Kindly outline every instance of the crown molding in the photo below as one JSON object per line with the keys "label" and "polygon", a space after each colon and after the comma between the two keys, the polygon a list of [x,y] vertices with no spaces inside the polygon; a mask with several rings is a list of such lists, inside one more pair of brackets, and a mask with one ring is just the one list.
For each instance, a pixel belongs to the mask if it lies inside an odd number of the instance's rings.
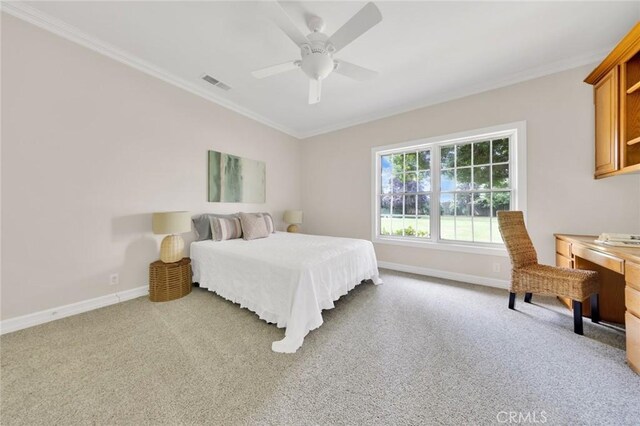
{"label": "crown molding", "polygon": [[127,52],[87,34],[79,29],[68,24],[20,1],[10,2],[0,1],[0,10],[106,56],[219,105],[281,132],[301,140],[333,132],[379,120],[404,113],[500,88],[578,67],[599,62],[610,52],[613,47],[519,72],[503,78],[476,85],[467,86],[414,103],[397,108],[390,109],[308,131],[297,131],[277,123],[261,115],[219,96],[153,65]]}
{"label": "crown molding", "polygon": [[352,120],[328,126],[312,131],[300,133],[299,139],[305,139],[333,132],[387,118],[397,115],[478,94],[561,72],[587,65],[600,62],[611,51],[613,47],[556,62],[509,75],[503,78],[477,85],[471,85],[441,95],[437,95],[410,105],[388,110]]}
{"label": "crown molding", "polygon": [[11,2],[1,1],[0,10],[43,29],[90,49],[101,54],[166,82],[219,105],[267,126],[299,139],[300,133],[274,122],[273,121],[239,105],[207,91],[200,87],[190,82],[172,74],[123,50],[89,35],[81,30],[20,1]]}

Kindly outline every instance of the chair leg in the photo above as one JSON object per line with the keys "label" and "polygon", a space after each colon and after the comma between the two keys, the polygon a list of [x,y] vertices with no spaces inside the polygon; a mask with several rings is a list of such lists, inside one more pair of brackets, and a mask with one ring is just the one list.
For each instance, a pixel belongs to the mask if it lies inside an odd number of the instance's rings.
{"label": "chair leg", "polygon": [[512,292],[510,292],[509,295],[509,309],[515,310],[515,303],[516,293]]}
{"label": "chair leg", "polygon": [[528,292],[530,293],[525,293],[525,295],[524,302],[527,303],[531,303],[532,297],[532,293]]}
{"label": "chair leg", "polygon": [[574,300],[572,302],[574,322],[574,331],[576,334],[583,335],[583,331],[582,308],[582,302]]}
{"label": "chair leg", "polygon": [[600,321],[599,304],[599,294],[595,294],[591,295],[590,299],[591,315],[591,319],[593,323],[599,323]]}

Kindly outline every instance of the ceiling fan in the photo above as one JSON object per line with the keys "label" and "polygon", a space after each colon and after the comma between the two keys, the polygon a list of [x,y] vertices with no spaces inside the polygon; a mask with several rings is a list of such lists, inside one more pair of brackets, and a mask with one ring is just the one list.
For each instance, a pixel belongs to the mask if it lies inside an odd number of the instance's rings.
{"label": "ceiling fan", "polygon": [[301,59],[295,60],[261,69],[253,72],[253,76],[260,79],[299,68],[310,78],[309,95],[309,104],[314,104],[319,102],[321,98],[321,81],[334,71],[351,78],[361,81],[371,79],[377,75],[376,71],[370,70],[351,63],[333,58],[333,55],[355,40],[382,20],[382,15],[374,3],[369,2],[346,23],[330,37],[323,33],[325,26],[324,22],[320,17],[312,16],[307,21],[307,25],[312,32],[305,36],[287,14],[280,4],[276,2],[278,12],[275,17],[275,22],[282,30],[301,50]]}

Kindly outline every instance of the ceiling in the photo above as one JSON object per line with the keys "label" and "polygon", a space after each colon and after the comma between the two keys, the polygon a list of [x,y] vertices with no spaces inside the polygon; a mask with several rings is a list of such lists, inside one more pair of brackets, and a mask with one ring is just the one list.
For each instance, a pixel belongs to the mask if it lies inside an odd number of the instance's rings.
{"label": "ceiling", "polygon": [[[382,117],[601,60],[640,17],[640,2],[426,2],[376,1],[384,20],[339,53],[335,57],[378,71],[380,75],[372,81],[358,82],[334,73],[323,82],[322,103],[308,106],[308,79],[299,69],[261,80],[251,76],[253,70],[299,58],[299,50],[269,18],[275,9],[271,2],[155,2],[54,2],[5,3],[4,10],[63,35],[297,137],[306,137]],[[365,2],[285,2],[281,3],[303,32],[308,33],[304,17],[311,15],[321,16],[326,22],[326,33],[330,35],[364,6]],[[225,92],[201,80],[204,72],[232,87]]]}

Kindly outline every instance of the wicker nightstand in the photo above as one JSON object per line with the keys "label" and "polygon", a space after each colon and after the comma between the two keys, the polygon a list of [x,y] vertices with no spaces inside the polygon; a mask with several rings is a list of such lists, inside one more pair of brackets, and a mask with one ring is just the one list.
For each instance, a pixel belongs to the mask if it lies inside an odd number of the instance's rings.
{"label": "wicker nightstand", "polygon": [[149,265],[149,299],[154,302],[161,302],[173,300],[180,298],[190,293],[192,285],[191,279],[192,277],[191,273],[190,258],[184,258],[176,263],[165,263],[161,261],[155,261]]}

